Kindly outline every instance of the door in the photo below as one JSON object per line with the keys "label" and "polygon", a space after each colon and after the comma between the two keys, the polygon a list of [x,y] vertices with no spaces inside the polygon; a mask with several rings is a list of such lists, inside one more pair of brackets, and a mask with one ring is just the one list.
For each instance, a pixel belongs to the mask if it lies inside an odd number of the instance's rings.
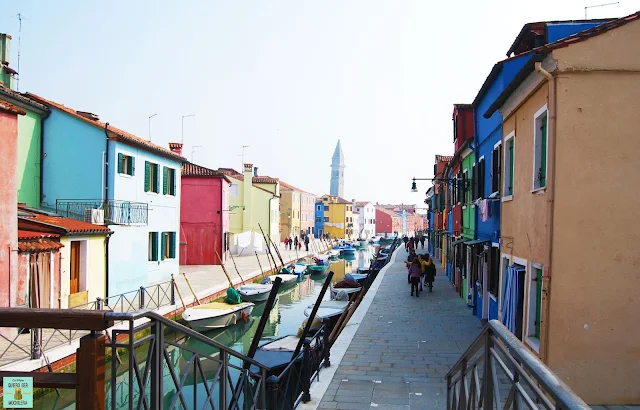
{"label": "door", "polygon": [[69,293],[72,294],[78,293],[80,290],[80,242],[78,241],[71,242],[70,259],[70,289]]}
{"label": "door", "polygon": [[35,308],[51,308],[51,287],[52,283],[51,278],[51,253],[35,253],[30,255],[30,261],[29,265],[30,273],[30,307]]}

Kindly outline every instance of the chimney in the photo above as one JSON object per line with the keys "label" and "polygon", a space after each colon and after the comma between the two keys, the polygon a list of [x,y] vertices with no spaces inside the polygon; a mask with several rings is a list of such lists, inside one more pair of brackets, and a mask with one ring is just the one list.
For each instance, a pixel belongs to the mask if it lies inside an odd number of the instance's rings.
{"label": "chimney", "polygon": [[169,142],[169,149],[173,152],[179,155],[182,155],[182,151],[183,145],[182,143]]}
{"label": "chimney", "polygon": [[256,176],[258,176],[258,167],[254,167],[253,169],[254,171],[254,176],[258,177]]}

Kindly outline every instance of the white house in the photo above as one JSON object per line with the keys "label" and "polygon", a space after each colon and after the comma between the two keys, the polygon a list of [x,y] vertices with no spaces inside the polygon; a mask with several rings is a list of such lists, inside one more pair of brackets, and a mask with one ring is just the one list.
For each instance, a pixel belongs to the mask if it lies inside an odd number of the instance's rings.
{"label": "white house", "polygon": [[357,203],[354,199],[353,204],[354,210],[359,213],[359,227],[357,233],[359,235],[364,239],[368,239],[375,236],[375,221],[376,213],[374,205],[370,202],[362,201]]}

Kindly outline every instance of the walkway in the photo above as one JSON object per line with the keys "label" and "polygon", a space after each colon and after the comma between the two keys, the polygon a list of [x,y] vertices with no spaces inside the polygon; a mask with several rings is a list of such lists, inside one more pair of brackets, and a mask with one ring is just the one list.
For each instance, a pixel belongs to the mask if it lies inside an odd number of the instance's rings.
{"label": "walkway", "polygon": [[330,409],[442,409],[446,407],[446,382],[444,377],[481,330],[481,323],[471,312],[453,290],[441,268],[439,268],[433,292],[422,292],[418,298],[410,296],[410,286],[407,282],[407,270],[404,263],[408,254],[400,247],[395,257],[396,261],[387,270],[369,308],[317,408]]}

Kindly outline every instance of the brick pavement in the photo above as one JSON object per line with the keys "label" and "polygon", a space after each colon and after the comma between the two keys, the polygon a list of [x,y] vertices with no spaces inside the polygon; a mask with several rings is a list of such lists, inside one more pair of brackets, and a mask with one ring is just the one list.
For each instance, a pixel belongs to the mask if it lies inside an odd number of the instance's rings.
{"label": "brick pavement", "polygon": [[410,296],[410,286],[407,282],[407,270],[404,263],[408,254],[400,247],[395,263],[389,267],[369,308],[318,406],[319,409],[431,409],[444,409],[446,405],[446,383],[444,376],[479,333],[481,329],[481,323],[471,312],[453,290],[443,270],[439,268],[433,292],[422,292],[418,298]]}

